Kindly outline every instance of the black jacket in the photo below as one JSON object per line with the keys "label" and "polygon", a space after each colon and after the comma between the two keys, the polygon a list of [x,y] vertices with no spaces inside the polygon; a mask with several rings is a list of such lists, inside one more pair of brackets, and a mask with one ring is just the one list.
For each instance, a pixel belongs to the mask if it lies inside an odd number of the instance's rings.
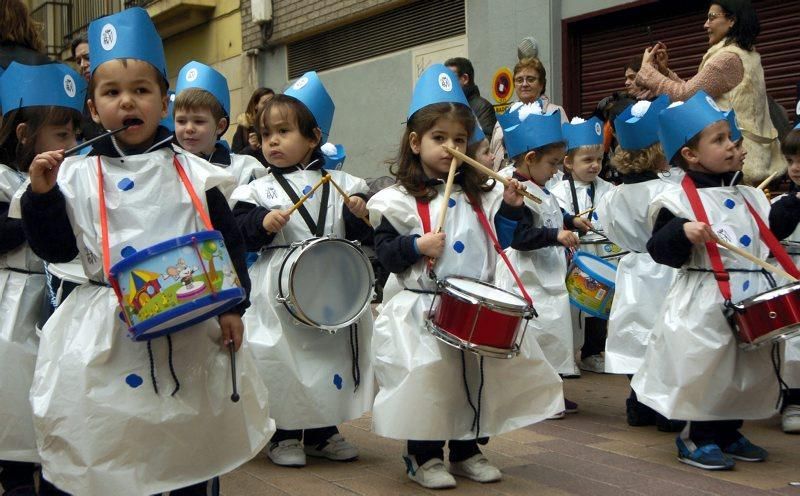
{"label": "black jacket", "polygon": [[477,117],[481,127],[487,139],[490,139],[496,122],[496,117],[493,105],[487,100],[481,96],[478,87],[471,83],[463,88],[466,97],[470,106]]}

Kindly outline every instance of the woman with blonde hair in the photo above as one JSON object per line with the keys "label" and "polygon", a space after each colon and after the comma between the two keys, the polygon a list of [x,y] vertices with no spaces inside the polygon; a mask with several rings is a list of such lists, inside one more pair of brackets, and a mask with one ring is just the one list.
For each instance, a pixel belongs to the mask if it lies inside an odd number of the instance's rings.
{"label": "woman with blonde hair", "polygon": [[39,65],[53,62],[44,53],[44,43],[41,37],[42,27],[30,15],[26,4],[20,0],[0,0],[0,26],[4,26],[0,30],[0,68],[6,69],[12,61],[28,65]]}

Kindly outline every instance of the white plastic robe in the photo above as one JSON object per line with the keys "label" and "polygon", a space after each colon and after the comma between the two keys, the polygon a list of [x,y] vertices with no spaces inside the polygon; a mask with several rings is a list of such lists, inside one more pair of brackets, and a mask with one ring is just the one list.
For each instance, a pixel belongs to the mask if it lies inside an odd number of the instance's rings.
{"label": "white plastic robe", "polygon": [[[535,338],[548,361],[559,374],[569,375],[578,374],[574,356],[573,332],[571,319],[565,318],[570,312],[570,304],[565,282],[567,269],[565,248],[560,244],[529,251],[518,251],[511,248],[506,248],[506,254],[517,272],[531,297],[538,316],[530,321],[527,338]],[[534,227],[542,227],[563,229],[563,215],[556,199],[549,191],[540,187],[531,181],[524,181],[523,185],[534,195],[542,200],[541,205],[525,198],[525,204],[533,211]],[[497,285],[502,288],[520,294],[515,281],[503,260],[498,257],[496,277]],[[506,177],[512,177],[513,167],[500,171]]]}
{"label": "white plastic robe", "polygon": [[[561,208],[568,213],[574,215],[592,207],[596,207],[603,196],[614,188],[613,184],[598,177],[591,183],[575,180],[574,182],[578,206],[578,211],[575,210],[569,181],[565,179],[554,186],[551,192],[556,198]],[[573,339],[576,351],[583,346],[585,335],[584,331],[585,319],[589,316],[576,307],[571,305],[571,316],[573,328]],[[591,221],[595,230],[602,231],[603,223],[596,209],[591,215]],[[600,239],[595,233],[589,233],[583,237],[587,239]],[[593,184],[595,189],[593,199],[589,195],[589,189]],[[583,249],[579,246],[578,250]]]}
{"label": "white plastic robe", "polygon": [[[444,343],[426,330],[426,318],[432,302],[432,295],[400,290],[386,301],[375,323],[373,352],[379,389],[373,410],[373,429],[378,435],[399,439],[429,440],[472,439],[478,434],[473,428],[474,413],[469,404],[464,383],[466,377],[471,399],[480,412],[480,436],[493,436],[538,422],[564,409],[561,380],[544,357],[536,339],[524,338],[520,355],[510,359],[484,358],[484,387],[478,406],[478,392],[481,381],[479,356],[464,351],[466,373],[462,368],[462,352]],[[435,268],[438,278],[456,275],[492,282],[497,260],[496,253],[460,187],[455,184],[445,223],[446,247]],[[399,184],[378,192],[368,203],[372,225],[378,226],[384,218],[402,235],[420,235],[424,232],[415,201]],[[427,274],[425,258],[396,276],[402,288],[433,290],[434,284]],[[503,190],[499,186],[482,197],[482,206],[490,224],[501,203]],[[429,204],[431,226],[436,226],[443,198],[444,185],[439,185],[437,195]]]}
{"label": "white plastic robe", "polygon": [[[0,460],[39,462],[33,426],[33,417],[28,397],[33,377],[39,340],[36,334],[36,324],[41,322],[45,285],[43,262],[33,253],[26,242],[20,246],[0,255],[0,362],[2,369],[0,376],[0,444]],[[26,176],[0,163],[0,202],[11,203],[13,195],[24,183]]]}
{"label": "white plastic robe", "polygon": [[682,180],[685,175],[685,171],[679,167],[673,166],[667,171],[659,173],[659,177],[669,182],[674,183],[680,185]]}
{"label": "white plastic robe", "polygon": [[[800,388],[800,335],[786,341],[785,346],[782,375],[787,384],[791,388]],[[787,249],[796,265],[800,263],[800,244]],[[800,224],[796,229],[786,240],[791,242],[800,243]],[[772,199],[773,204],[786,195],[782,195]],[[772,263],[777,264],[774,259],[769,261]]]}
{"label": "white plastic robe", "polygon": [[[765,418],[775,414],[778,386],[770,357],[771,346],[765,346],[754,351],[742,351],[723,314],[723,299],[713,273],[690,271],[686,268],[711,268],[705,246],[694,246],[689,260],[678,272],[652,333],[643,364],[631,381],[640,401],[668,418],[698,421]],[[703,188],[698,190],[712,227],[718,233],[760,258],[765,259],[769,251],[760,240],[757,227],[744,202],[745,197],[764,220],[768,218],[769,204],[762,192],[747,186]],[[652,201],[648,216],[652,227],[661,208],[666,208],[679,218],[696,219],[681,187],[664,191]],[[736,302],[770,289],[766,279],[761,273],[730,272],[732,300]],[[720,248],[723,265],[727,268],[756,270],[756,265]]]}
{"label": "white plastic robe", "polygon": [[605,233],[610,240],[629,253],[623,256],[619,261],[616,274],[614,299],[609,318],[605,354],[605,372],[618,374],[634,374],[641,366],[649,338],[676,272],[673,268],[655,262],[647,251],[646,244],[651,235],[651,229],[648,220],[648,207],[653,198],[666,189],[679,187],[663,179],[657,178],[643,182],[620,185],[610,191],[600,200],[597,208],[599,217],[605,220]]}
{"label": "white plastic robe", "polygon": [[232,208],[235,202],[230,199],[231,195],[236,187],[247,184],[267,174],[267,170],[255,157],[230,153],[230,164],[213,163],[233,176],[234,184],[230,185],[222,190],[223,194],[229,199],[229,203]]}
{"label": "white plastic robe", "polygon": [[[368,309],[358,321],[352,337],[350,328],[343,328],[332,334],[297,322],[281,302],[277,301],[279,272],[288,249],[280,247],[314,237],[299,212],[295,212],[270,244],[276,248],[264,248],[250,270],[252,285],[251,306],[244,315],[248,341],[256,358],[259,371],[273,398],[280,398],[271,404],[270,411],[278,428],[292,430],[331,426],[360,417],[371,408],[375,393],[374,377],[369,356],[373,322],[372,314]],[[294,203],[280,186],[274,176],[270,174],[237,189],[231,198],[235,201],[242,201],[271,209],[286,210]],[[344,239],[345,229],[342,198],[331,184],[324,233]],[[322,178],[320,170],[299,170],[282,175],[300,197]],[[340,171],[328,171],[332,178],[349,194],[367,193],[367,182]],[[303,204],[313,219],[317,221],[322,195],[322,187]],[[356,389],[351,339],[358,344],[357,363],[360,373],[360,384]]]}
{"label": "white plastic robe", "polygon": [[[275,426],[268,415],[267,392],[246,344],[237,354],[237,379],[241,401],[231,402],[231,365],[227,350],[220,346],[221,330],[214,318],[171,335],[173,345],[172,360],[181,389],[171,397],[174,386],[169,367],[167,338],[163,337],[151,341],[159,394],[154,392],[146,342],[133,342],[119,314],[118,302],[111,288],[85,283],[70,294],[44,326],[31,396],[36,432],[45,478],[63,490],[76,495],[148,495],[187,486],[233,470],[256,455],[270,438]],[[142,249],[171,238],[205,229],[173,165],[173,150],[166,147],[153,152],[121,158],[102,158],[112,265],[119,261],[124,247]],[[59,170],[58,185],[63,193],[85,272],[92,281],[103,281],[101,235],[96,157],[67,158]],[[180,153],[178,157],[204,205],[205,191],[222,184],[230,177],[218,168],[191,155]]]}

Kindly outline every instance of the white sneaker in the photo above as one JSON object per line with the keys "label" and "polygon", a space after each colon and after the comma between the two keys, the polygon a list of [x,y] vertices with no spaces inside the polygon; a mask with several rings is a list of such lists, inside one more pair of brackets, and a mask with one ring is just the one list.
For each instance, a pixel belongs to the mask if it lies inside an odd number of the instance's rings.
{"label": "white sneaker", "polygon": [[303,446],[300,440],[292,439],[281,441],[277,443],[271,443],[268,450],[268,456],[272,462],[279,466],[296,467],[302,467],[306,465],[306,455],[304,451]]}
{"label": "white sneaker", "polygon": [[421,466],[418,465],[414,456],[403,456],[406,463],[408,477],[423,487],[430,489],[444,489],[456,487],[456,480],[448,471],[444,464],[442,459],[434,458],[429,460]]}
{"label": "white sneaker", "polygon": [[358,458],[359,454],[358,449],[346,441],[341,434],[336,433],[321,445],[314,446],[308,445],[305,446],[305,454],[309,456],[326,458],[335,461],[352,461]]}
{"label": "white sneaker", "polygon": [[463,461],[457,462],[451,462],[450,467],[450,472],[454,475],[465,477],[477,482],[484,483],[495,482],[501,480],[502,474],[498,468],[490,464],[488,460],[481,452]]}
{"label": "white sneaker", "polygon": [[800,433],[800,405],[787,405],[782,414],[782,428],[785,433]]}
{"label": "white sneaker", "polygon": [[604,357],[601,355],[593,355],[583,359],[579,361],[578,365],[581,370],[593,372],[601,374],[605,373],[605,366]]}
{"label": "white sneaker", "polygon": [[547,418],[546,420],[559,420],[564,419],[566,415],[566,411],[561,411]]}

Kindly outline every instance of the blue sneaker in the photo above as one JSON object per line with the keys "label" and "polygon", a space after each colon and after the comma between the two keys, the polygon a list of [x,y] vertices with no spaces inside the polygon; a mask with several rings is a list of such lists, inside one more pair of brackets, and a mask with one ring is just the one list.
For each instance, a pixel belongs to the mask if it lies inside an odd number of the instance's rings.
{"label": "blue sneaker", "polygon": [[689,450],[684,441],[679,437],[675,440],[678,448],[678,460],[683,463],[707,470],[731,470],[735,465],[735,461],[724,454],[718,445],[711,443],[700,446],[693,451]]}
{"label": "blue sneaker", "polygon": [[743,436],[741,436],[738,440],[726,447],[723,452],[730,457],[738,460],[750,462],[763,462],[768,456],[768,452],[764,449],[751,443],[748,439]]}

